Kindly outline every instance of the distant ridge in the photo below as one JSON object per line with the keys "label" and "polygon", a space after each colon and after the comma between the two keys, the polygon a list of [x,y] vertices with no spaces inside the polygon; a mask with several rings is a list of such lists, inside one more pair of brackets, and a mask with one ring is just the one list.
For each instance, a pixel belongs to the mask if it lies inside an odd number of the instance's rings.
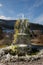
{"label": "distant ridge", "polygon": [[[0,26],[8,29],[14,29],[14,25],[17,20],[8,20],[0,19]],[[34,23],[30,23],[29,21],[28,25],[29,24],[31,30],[43,30],[43,25]]]}

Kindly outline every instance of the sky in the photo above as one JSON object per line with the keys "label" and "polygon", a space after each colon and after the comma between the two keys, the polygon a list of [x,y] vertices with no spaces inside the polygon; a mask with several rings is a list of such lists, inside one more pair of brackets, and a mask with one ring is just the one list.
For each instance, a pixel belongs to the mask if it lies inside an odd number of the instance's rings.
{"label": "sky", "polygon": [[0,0],[0,19],[4,19],[11,20],[9,19],[13,20],[21,18],[25,18],[29,19],[30,22],[36,23],[43,24],[43,0]]}

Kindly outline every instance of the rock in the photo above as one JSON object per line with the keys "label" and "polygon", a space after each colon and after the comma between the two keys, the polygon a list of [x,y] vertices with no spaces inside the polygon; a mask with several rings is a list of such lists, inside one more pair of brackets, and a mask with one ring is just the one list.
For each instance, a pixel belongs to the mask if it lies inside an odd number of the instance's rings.
{"label": "rock", "polygon": [[[43,50],[42,50],[36,55],[32,55],[20,56],[18,57],[18,55],[14,56],[9,54],[10,53],[6,54],[5,53],[5,49],[1,49],[0,52],[0,62],[3,63],[12,62],[16,62],[17,61],[18,63],[18,59],[21,61],[23,60],[24,62],[24,60],[29,62],[32,61],[30,62],[40,60],[42,57],[43,59],[43,51],[42,53]],[[6,50],[6,52],[7,52],[7,51]]]}
{"label": "rock", "polygon": [[31,56],[26,55],[26,57],[29,63],[30,59],[31,61]]}
{"label": "rock", "polygon": [[3,63],[10,62],[11,56],[9,53],[7,55],[3,55],[1,59],[2,64]]}
{"label": "rock", "polygon": [[0,57],[4,55],[5,54],[3,50],[0,50]]}
{"label": "rock", "polygon": [[6,56],[5,62],[6,61],[10,61],[11,57],[12,56],[8,53]]}
{"label": "rock", "polygon": [[4,65],[6,64],[0,63],[0,65]]}
{"label": "rock", "polygon": [[11,62],[16,62],[17,61],[17,57],[16,59],[13,55],[11,58]]}

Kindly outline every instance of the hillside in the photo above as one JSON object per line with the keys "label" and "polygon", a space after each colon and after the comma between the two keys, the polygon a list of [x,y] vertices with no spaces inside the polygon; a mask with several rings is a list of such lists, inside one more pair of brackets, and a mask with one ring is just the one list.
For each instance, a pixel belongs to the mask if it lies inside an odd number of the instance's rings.
{"label": "hillside", "polygon": [[[2,19],[0,19],[0,29],[2,31],[2,33],[0,32],[0,38],[4,39],[3,43],[5,41],[5,39],[8,34],[8,37],[9,39],[8,40],[10,40],[9,43],[11,43],[13,39],[13,33],[14,33],[14,25],[15,25],[15,23],[17,20],[2,20]],[[40,24],[30,23],[30,22],[28,22],[28,31],[30,27],[30,37],[31,37],[31,42],[35,44],[38,44],[38,45],[43,44],[43,25],[40,25]],[[7,32],[3,32],[5,29]],[[10,37],[12,35],[12,40]],[[8,29],[10,32],[8,32]],[[11,32],[12,29],[13,31]],[[1,39],[0,41],[2,41]],[[11,39],[11,40],[10,39]]]}
{"label": "hillside", "polygon": [[[0,26],[3,27],[11,29],[14,29],[14,25],[17,20],[4,20],[0,19]],[[43,25],[39,24],[32,23],[28,22],[29,25],[31,30],[43,30]]]}

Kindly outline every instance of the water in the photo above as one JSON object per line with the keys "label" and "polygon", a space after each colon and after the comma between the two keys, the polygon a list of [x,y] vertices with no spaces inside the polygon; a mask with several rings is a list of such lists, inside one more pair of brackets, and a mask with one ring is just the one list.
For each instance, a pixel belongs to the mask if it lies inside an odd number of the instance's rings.
{"label": "water", "polygon": [[3,30],[3,32],[8,32],[6,33],[14,32],[14,30],[13,30],[5,29],[7,30]]}

